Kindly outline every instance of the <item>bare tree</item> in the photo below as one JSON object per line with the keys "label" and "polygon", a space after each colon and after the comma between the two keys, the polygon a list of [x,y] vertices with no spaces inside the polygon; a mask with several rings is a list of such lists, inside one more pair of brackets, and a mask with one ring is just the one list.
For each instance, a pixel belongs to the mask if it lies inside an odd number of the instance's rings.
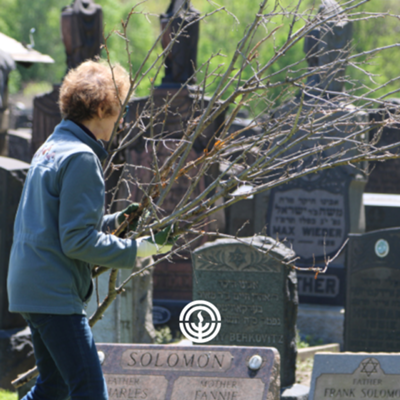
{"label": "bare tree", "polygon": [[[182,238],[171,253],[179,254],[205,235],[211,238],[228,236],[219,232],[203,228],[217,212],[251,195],[259,194],[296,179],[331,168],[344,167],[368,175],[367,162],[399,158],[397,147],[400,143],[378,147],[380,133],[369,140],[371,126],[365,116],[371,108],[387,108],[386,98],[395,95],[395,91],[379,97],[374,94],[392,82],[376,87],[367,87],[365,83],[355,82],[346,72],[346,68],[361,70],[367,79],[374,80],[365,67],[372,57],[400,46],[395,43],[353,54],[351,39],[338,46],[331,45],[336,29],[346,30],[352,23],[372,18],[399,18],[395,15],[362,12],[361,8],[368,0],[343,0],[340,6],[334,0],[323,0],[324,7],[318,11],[308,0],[298,0],[292,5],[283,6],[281,2],[263,0],[230,59],[213,70],[211,61],[225,50],[210,56],[207,61],[194,68],[194,73],[187,82],[197,75],[204,77],[190,90],[193,101],[187,116],[181,118],[181,130],[172,135],[164,129],[168,113],[176,112],[171,106],[176,98],[187,88],[183,85],[160,103],[154,96],[156,78],[162,72],[165,61],[175,44],[187,34],[188,27],[217,13],[230,13],[228,7],[215,5],[215,10],[207,14],[192,14],[189,22],[170,34],[170,41],[149,66],[145,68],[153,53],[158,51],[162,39],[171,26],[172,18],[163,29],[137,71],[130,68],[130,91],[122,106],[126,106],[143,80],[152,78],[151,94],[133,113],[133,123],[123,129],[115,126],[109,149],[112,155],[103,166],[106,178],[115,170],[122,171],[116,187],[112,190],[110,207],[121,199],[121,188],[136,185],[142,196],[139,210],[125,221],[114,234],[122,235],[131,219],[142,216],[136,231],[129,234],[132,238],[153,234],[168,225],[174,224],[174,234]],[[109,294],[99,301],[97,310],[90,319],[91,327],[99,320],[107,308],[128,282],[142,271],[135,271],[121,284],[117,285],[117,270],[111,270],[98,266],[93,271],[94,278],[105,272],[109,274]],[[147,166],[120,164],[118,156],[139,141],[152,156],[152,162]],[[190,184],[174,209],[167,214],[163,208],[167,197],[175,183],[189,175]],[[132,55],[126,29],[133,14],[140,13],[135,5],[120,30],[111,32],[107,38],[105,48],[108,55],[107,39],[111,35],[119,35],[126,43],[126,52],[129,63]],[[296,46],[302,46],[305,39],[307,44],[304,58],[278,69],[286,53]],[[240,131],[232,128],[235,119],[243,109],[252,110],[250,123]],[[130,168],[136,172],[145,167],[152,179],[144,184],[125,172]],[[196,142],[205,136],[207,140],[203,153],[195,159],[188,158]],[[274,55],[265,63],[260,63],[259,54],[266,46],[274,47]],[[183,0],[174,10],[175,17],[192,12]],[[389,113],[389,118],[376,122],[382,128],[398,121],[398,114]],[[214,178],[204,190],[195,192],[202,178],[208,174]],[[228,116],[217,126],[211,137],[204,134],[225,112]],[[277,44],[275,38],[279,30],[287,30],[287,40],[282,44]],[[32,378],[35,371],[13,382],[17,387]],[[246,193],[234,194],[235,190],[244,185],[251,187]],[[167,254],[145,268],[149,268],[172,255]],[[206,94],[212,84],[216,88],[207,99]],[[158,155],[162,149],[168,155],[161,159]],[[326,266],[333,260],[326,259]]]}

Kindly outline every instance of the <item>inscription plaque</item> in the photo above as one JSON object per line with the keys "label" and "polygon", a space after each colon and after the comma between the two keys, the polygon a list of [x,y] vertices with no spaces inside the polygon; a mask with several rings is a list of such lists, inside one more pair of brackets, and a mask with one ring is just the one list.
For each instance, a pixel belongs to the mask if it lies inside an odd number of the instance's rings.
{"label": "inscription plaque", "polygon": [[328,354],[321,353],[315,355],[313,372],[309,400],[318,400],[335,398],[338,399],[352,399],[356,400],[367,399],[400,399],[400,355],[396,354],[351,353],[343,354]]}
{"label": "inscription plaque", "polygon": [[[116,344],[97,344],[98,350],[104,353],[103,372],[107,383],[107,387],[110,400],[117,399],[179,400],[213,400],[217,399],[232,400],[249,400],[249,392],[252,400],[278,400],[280,384],[279,379],[279,355],[275,348],[244,347],[188,346]],[[260,368],[256,370],[249,368],[249,362],[255,355],[261,358]]]}
{"label": "inscription plaque", "polygon": [[281,376],[282,386],[289,386],[294,383],[295,359],[296,352],[295,343],[295,328],[297,308],[296,273],[280,261],[284,259],[288,260],[294,256],[293,251],[269,238],[261,236],[237,239],[220,239],[202,246],[193,252],[193,300],[202,300],[209,301],[217,307],[221,315],[221,328],[219,334],[209,344],[249,346],[271,346],[277,348],[281,356]]}
{"label": "inscription plaque", "polygon": [[296,254],[303,262],[318,261],[329,255],[333,256],[340,248],[347,237],[349,230],[349,213],[348,196],[350,181],[350,177],[339,169],[332,169],[315,176],[311,175],[302,179],[298,179],[292,183],[272,190],[267,215],[267,234],[272,237],[277,237],[281,240],[286,240],[291,243]]}
{"label": "inscription plaque", "polygon": [[398,244],[400,239],[400,228],[390,229],[372,232],[360,235],[350,235],[348,252],[347,291],[345,322],[344,346],[346,351],[391,352],[400,351],[400,338],[398,334],[400,326],[400,267],[399,262],[400,252]]}

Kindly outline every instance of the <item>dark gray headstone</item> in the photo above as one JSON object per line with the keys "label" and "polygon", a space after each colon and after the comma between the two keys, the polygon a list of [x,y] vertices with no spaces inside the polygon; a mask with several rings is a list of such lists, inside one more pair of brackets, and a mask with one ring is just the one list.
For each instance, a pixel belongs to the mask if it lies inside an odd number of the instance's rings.
{"label": "dark gray headstone", "polygon": [[[241,399],[262,400],[279,400],[279,355],[274,348],[256,347],[252,348],[246,347],[189,346],[127,345],[98,344],[97,348],[100,353],[100,360],[104,354],[102,368],[107,383],[109,400],[129,398],[159,400],[207,400],[216,399],[237,400]],[[250,368],[252,357],[260,357],[262,361],[259,369],[254,370]]]}
{"label": "dark gray headstone", "polygon": [[8,308],[8,302],[6,286],[7,280],[9,258],[12,243],[14,222],[27,170],[29,169],[29,165],[21,161],[10,158],[0,157],[0,251],[0,329],[13,329],[27,326],[21,315],[14,313],[9,313]]}
{"label": "dark gray headstone", "polygon": [[61,122],[62,118],[58,103],[60,91],[60,85],[53,85],[53,91],[35,97],[33,101],[33,119],[32,130],[31,153],[32,156],[36,151],[46,140],[53,132],[55,127]]}
{"label": "dark gray headstone", "polygon": [[363,201],[365,209],[366,228],[366,232],[390,228],[399,227],[400,225],[400,194],[365,193],[363,196]]}
{"label": "dark gray headstone", "polygon": [[8,138],[8,156],[11,158],[17,159],[25,162],[30,163],[32,158],[31,151],[32,132],[31,129],[25,128],[21,128],[19,129],[12,129],[8,130],[7,134]]}
{"label": "dark gray headstone", "polygon": [[315,355],[310,391],[309,400],[336,399],[353,399],[357,400],[366,399],[395,399],[400,398],[400,354],[353,353],[339,354],[320,353]]}
{"label": "dark gray headstone", "polygon": [[[379,139],[376,144],[377,147],[382,147],[400,142],[400,124],[395,122],[388,124],[388,120],[384,123],[384,121],[390,118],[391,121],[396,121],[398,112],[399,103],[399,99],[390,99],[389,104],[385,104],[388,110],[383,109],[374,111],[369,114],[371,129],[369,133],[369,137],[370,141]],[[373,193],[400,194],[400,159],[394,159],[383,162],[371,162],[369,166],[370,173],[368,177],[368,182],[365,189],[366,192]]]}
{"label": "dark gray headstone", "polygon": [[[171,150],[182,137],[192,118],[198,118],[209,104],[209,98],[205,97],[202,102],[190,89],[165,88],[159,87],[154,90],[152,99],[154,103],[154,113],[165,108],[165,104],[168,99],[174,98],[165,112],[154,121],[153,127],[132,143],[124,152],[124,159],[127,164],[126,172],[128,187],[121,187],[118,198],[139,202],[143,201],[143,192],[142,188],[147,189],[154,176],[153,148],[148,140],[152,135],[160,141],[168,139],[163,145],[158,142],[157,155],[160,166],[170,156]],[[154,298],[166,300],[192,300],[192,271],[189,251],[183,251],[184,257],[172,256],[173,262],[163,261],[157,264],[154,271]],[[194,169],[176,181],[172,187],[161,207],[164,211],[164,216],[172,213],[193,183],[192,177],[197,173]],[[220,115],[213,124],[208,126],[195,142],[185,162],[194,161],[201,156],[206,148],[212,148],[216,131],[223,123],[225,115]],[[147,126],[150,121],[149,113],[150,97],[133,99],[129,104],[129,109],[126,119],[127,123],[134,123],[140,115],[141,121],[140,126]],[[213,182],[218,172],[218,165],[216,164],[209,173],[202,177],[190,197],[194,198],[204,191],[207,186]],[[223,210],[220,214],[213,217],[203,229],[207,230],[223,230],[220,226],[223,222]],[[140,133],[140,128],[134,128],[131,134],[132,139]],[[192,250],[204,242],[205,238],[192,244]],[[222,221],[218,226],[214,223],[215,219]],[[134,176],[135,180],[130,179],[129,176]],[[188,235],[192,240],[196,237]]]}
{"label": "dark gray headstone", "polygon": [[220,333],[208,343],[215,345],[270,346],[277,348],[281,356],[281,381],[283,387],[292,385],[295,381],[295,362],[296,356],[295,329],[298,301],[296,283],[296,273],[290,267],[283,264],[282,260],[288,260],[295,256],[293,251],[269,238],[260,236],[249,238],[235,239],[220,239],[202,246],[193,252],[193,299],[209,301],[218,308],[222,319]]}
{"label": "dark gray headstone", "polygon": [[[280,186],[272,190],[265,202],[259,201],[261,208],[268,201],[268,207],[266,215],[267,234],[272,237],[277,237],[287,245],[292,247],[299,259],[295,264],[302,267],[314,266],[323,269],[327,258],[333,258],[339,252],[348,236],[349,232],[364,232],[364,221],[362,197],[365,180],[351,175],[343,168],[336,168],[307,176],[303,179],[298,179],[288,184]],[[301,303],[336,305],[343,305],[345,300],[345,265],[344,250],[330,265],[326,274],[321,274],[314,280],[315,273],[303,271],[299,273],[299,297]]]}
{"label": "dark gray headstone", "polygon": [[400,227],[357,235],[350,235],[350,240],[348,246],[347,279],[347,292],[345,319],[344,350],[349,351],[388,352],[400,352],[399,320],[400,314],[400,266],[399,262],[400,254]]}

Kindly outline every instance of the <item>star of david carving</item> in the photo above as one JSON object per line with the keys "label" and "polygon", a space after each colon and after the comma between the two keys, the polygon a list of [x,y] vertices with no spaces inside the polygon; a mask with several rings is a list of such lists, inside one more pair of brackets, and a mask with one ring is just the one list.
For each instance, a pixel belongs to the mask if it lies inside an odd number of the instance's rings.
{"label": "star of david carving", "polygon": [[245,253],[243,253],[240,249],[236,248],[234,252],[229,253],[229,261],[234,264],[235,264],[237,268],[246,261],[245,258]]}
{"label": "star of david carving", "polygon": [[372,358],[368,358],[370,359],[365,360],[361,363],[362,369],[361,368],[361,373],[366,373],[368,377],[372,374],[374,373],[378,373],[377,367],[379,366],[379,362],[376,360]]}

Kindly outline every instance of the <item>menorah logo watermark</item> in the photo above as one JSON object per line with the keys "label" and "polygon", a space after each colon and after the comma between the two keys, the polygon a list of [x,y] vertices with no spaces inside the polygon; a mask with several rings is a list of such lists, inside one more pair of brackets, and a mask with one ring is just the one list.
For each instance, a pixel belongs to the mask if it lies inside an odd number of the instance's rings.
{"label": "menorah logo watermark", "polygon": [[[190,302],[182,311],[179,320],[180,322],[179,326],[182,333],[187,339],[195,343],[206,343],[212,340],[219,332],[221,328],[221,316],[219,311],[216,306],[209,302],[201,300]],[[197,317],[197,321],[193,322],[195,316]],[[207,314],[206,317],[202,315],[203,312]],[[192,316],[192,322],[190,321]]]}

